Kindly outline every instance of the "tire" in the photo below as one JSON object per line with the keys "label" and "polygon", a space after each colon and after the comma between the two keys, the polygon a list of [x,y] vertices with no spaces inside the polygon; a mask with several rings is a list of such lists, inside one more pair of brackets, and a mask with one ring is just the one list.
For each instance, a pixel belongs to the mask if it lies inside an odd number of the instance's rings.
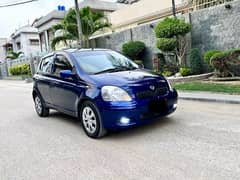
{"label": "tire", "polygon": [[107,132],[105,128],[103,127],[101,118],[100,113],[98,109],[95,104],[90,101],[85,101],[82,106],[80,110],[80,118],[82,126],[86,135],[92,138],[99,138],[104,136]]}
{"label": "tire", "polygon": [[37,113],[40,117],[45,117],[49,116],[49,108],[47,108],[45,104],[43,102],[42,98],[38,95],[37,95],[34,97],[35,109]]}

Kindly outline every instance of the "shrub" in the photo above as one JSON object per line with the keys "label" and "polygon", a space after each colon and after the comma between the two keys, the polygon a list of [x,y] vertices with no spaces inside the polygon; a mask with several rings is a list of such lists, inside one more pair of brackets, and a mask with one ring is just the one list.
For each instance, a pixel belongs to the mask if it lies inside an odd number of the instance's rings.
{"label": "shrub", "polygon": [[214,55],[213,56],[210,60],[211,64],[215,70],[216,71],[216,75],[221,77],[236,76],[240,76],[240,49],[235,49],[237,50],[233,50],[225,51],[221,52]]}
{"label": "shrub", "polygon": [[190,68],[180,68],[180,74],[183,76],[187,76],[192,74],[192,72]]}
{"label": "shrub", "polygon": [[138,65],[143,65],[143,64],[142,60],[135,60],[134,62]]}
{"label": "shrub", "polygon": [[193,74],[201,74],[204,70],[203,62],[199,51],[198,49],[192,49],[190,53],[190,68]]}
{"label": "shrub", "polygon": [[10,71],[11,75],[15,76],[26,75],[31,75],[30,65],[28,64],[21,64],[23,65],[18,65],[10,67]]}
{"label": "shrub", "polygon": [[133,60],[135,60],[139,58],[142,54],[145,48],[145,44],[143,42],[139,41],[130,41],[128,42],[124,44],[123,43],[122,50],[123,54],[129,57]]}
{"label": "shrub", "polygon": [[161,74],[167,77],[171,76],[175,73],[173,73],[170,71],[164,70],[166,71],[161,72],[163,73]]}
{"label": "shrub", "polygon": [[210,60],[214,55],[221,52],[220,50],[211,50],[206,52],[205,51],[204,58],[205,62],[211,67]]}
{"label": "shrub", "polygon": [[177,73],[179,71],[179,67],[174,63],[168,63],[164,65],[163,69],[164,71],[168,71],[172,73],[173,74]]}
{"label": "shrub", "polygon": [[175,18],[171,18],[167,17],[156,26],[155,30],[155,34],[157,38],[172,38],[179,35],[183,36],[189,32],[190,32],[191,28],[191,25],[189,23],[185,23],[185,21],[180,19]]}
{"label": "shrub", "polygon": [[156,44],[157,48],[164,52],[169,52],[174,51],[177,45],[177,40],[174,38],[161,38],[157,40]]}

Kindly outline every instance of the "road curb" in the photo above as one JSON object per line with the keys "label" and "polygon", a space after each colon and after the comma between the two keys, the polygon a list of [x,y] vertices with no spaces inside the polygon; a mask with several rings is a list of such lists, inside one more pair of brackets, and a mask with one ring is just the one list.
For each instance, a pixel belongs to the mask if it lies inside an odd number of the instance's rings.
{"label": "road curb", "polygon": [[219,99],[202,98],[188,97],[183,97],[179,96],[179,99],[186,100],[198,101],[207,102],[223,103],[228,104],[240,104],[240,101],[236,100],[237,101],[233,100]]}

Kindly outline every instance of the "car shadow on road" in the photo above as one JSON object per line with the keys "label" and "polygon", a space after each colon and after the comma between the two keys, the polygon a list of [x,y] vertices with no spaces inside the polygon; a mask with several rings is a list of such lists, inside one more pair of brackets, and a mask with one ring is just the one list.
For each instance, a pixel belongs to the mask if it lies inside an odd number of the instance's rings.
{"label": "car shadow on road", "polygon": [[[168,117],[163,117],[152,122],[147,123],[143,125],[135,126],[137,127],[132,127],[127,129],[115,131],[110,131],[107,136],[106,136],[102,139],[113,139],[111,138],[118,139],[122,139],[126,138],[139,136],[146,135],[155,131],[159,131],[162,128],[164,128],[175,124],[177,122],[174,120],[174,116],[166,116]],[[60,121],[66,123],[70,125],[77,126],[81,129],[79,130],[83,130],[80,123],[79,119],[76,118],[56,111],[51,111],[49,117],[54,118],[54,120]]]}
{"label": "car shadow on road", "polygon": [[76,118],[60,112],[52,110],[49,115],[50,118],[55,120],[62,121],[66,123],[72,124],[76,124],[79,125],[80,123],[80,121]]}
{"label": "car shadow on road", "polygon": [[111,131],[107,137],[104,138],[110,139],[112,138],[116,139],[120,139],[136,137],[143,136],[150,134],[156,134],[153,132],[161,130],[163,128],[174,125],[176,122],[173,116],[169,117],[163,117],[152,122],[147,123],[143,125],[141,125],[127,129],[119,131]]}

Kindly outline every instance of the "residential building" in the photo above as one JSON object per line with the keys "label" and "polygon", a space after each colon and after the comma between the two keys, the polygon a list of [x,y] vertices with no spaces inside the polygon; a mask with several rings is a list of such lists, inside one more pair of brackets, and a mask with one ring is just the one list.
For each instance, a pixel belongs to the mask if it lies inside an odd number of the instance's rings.
{"label": "residential building", "polygon": [[128,4],[132,4],[137,2],[141,0],[119,0],[116,2],[121,3]]}
{"label": "residential building", "polygon": [[108,15],[113,12],[117,10],[121,9],[127,6],[127,5],[121,3],[111,2],[104,1],[100,0],[85,0],[79,3],[79,7],[80,9],[86,7],[90,7],[91,9],[91,10],[95,11],[99,11],[104,13],[104,15]]}
{"label": "residential building", "polygon": [[[162,18],[163,17],[168,16],[172,14],[172,1],[170,0],[140,0],[140,1],[133,3],[130,5],[114,12],[109,15],[109,18],[112,24],[115,31],[119,31],[130,28],[135,27],[142,24],[149,23],[156,21]],[[187,2],[186,4],[184,0],[175,0],[177,12],[181,12],[183,10],[187,7]],[[128,0],[129,3],[131,3],[131,0]]]}
{"label": "residential building", "polygon": [[38,31],[40,42],[40,46],[41,52],[46,53],[44,52],[49,52],[52,50],[51,47],[51,43],[54,37],[54,32],[52,29],[53,26],[60,23],[63,19],[66,14],[66,12],[64,8],[62,10],[61,8],[58,10],[54,10],[46,15],[38,19],[34,22],[34,27],[38,29]]}
{"label": "residential building", "polygon": [[33,56],[40,53],[40,47],[38,31],[37,29],[29,25],[26,25],[16,30],[11,36],[11,40],[13,51],[18,52],[20,51],[24,53],[24,56]]}
{"label": "residential building", "polygon": [[[39,29],[38,30],[39,35],[40,39],[40,44],[41,52],[48,52],[52,51],[51,47],[51,43],[54,37],[54,33],[52,29],[53,26],[60,23],[63,19],[67,12],[66,10],[65,12],[65,8],[59,8],[58,6],[58,10],[55,10],[44,16],[38,19],[33,23],[35,28]],[[94,11],[98,11],[102,12],[106,15],[108,15],[113,12],[117,10],[126,6],[128,5],[118,3],[102,1],[100,0],[85,0],[79,3],[79,8],[81,9],[85,7],[89,7]]]}
{"label": "residential building", "polygon": [[0,38],[0,63],[4,62],[4,61],[6,57],[6,52],[5,45],[7,42],[7,38]]}

